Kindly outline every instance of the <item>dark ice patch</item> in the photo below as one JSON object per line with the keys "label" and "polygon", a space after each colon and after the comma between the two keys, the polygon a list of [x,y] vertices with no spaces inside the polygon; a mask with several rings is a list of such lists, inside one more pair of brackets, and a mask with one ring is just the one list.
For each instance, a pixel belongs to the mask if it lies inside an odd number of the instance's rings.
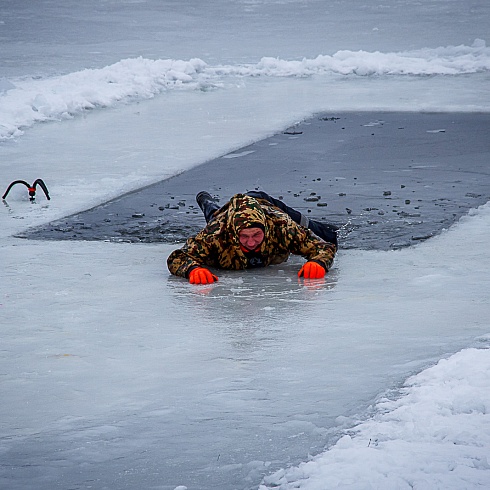
{"label": "dark ice patch", "polygon": [[[431,237],[450,226],[470,209],[485,203],[490,199],[490,114],[464,113],[383,113],[361,112],[318,115],[283,132],[255,143],[240,150],[241,157],[229,159],[217,158],[172,178],[125,195],[94,208],[17,235],[26,238],[56,240],[100,240],[130,242],[181,242],[204,227],[205,221],[195,201],[195,195],[203,189],[219,197],[221,205],[234,194],[251,190],[264,190],[272,196],[282,196],[282,200],[308,217],[340,226],[340,248],[393,249],[405,247]],[[444,132],[434,132],[434,128],[445,128]],[[297,134],[298,138],[291,138],[290,132]]]}

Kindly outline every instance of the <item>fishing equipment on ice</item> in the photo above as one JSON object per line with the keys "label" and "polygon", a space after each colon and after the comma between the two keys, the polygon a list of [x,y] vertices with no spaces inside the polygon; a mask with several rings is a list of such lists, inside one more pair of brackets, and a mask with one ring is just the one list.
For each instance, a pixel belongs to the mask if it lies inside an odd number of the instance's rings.
{"label": "fishing equipment on ice", "polygon": [[42,189],[47,199],[50,200],[50,198],[47,187],[42,179],[36,179],[32,185],[29,185],[26,181],[22,180],[16,180],[11,183],[2,197],[2,199],[5,199],[10,191],[14,185],[19,184],[23,184],[28,188],[29,198],[33,202],[35,199],[36,189],[38,184]]}

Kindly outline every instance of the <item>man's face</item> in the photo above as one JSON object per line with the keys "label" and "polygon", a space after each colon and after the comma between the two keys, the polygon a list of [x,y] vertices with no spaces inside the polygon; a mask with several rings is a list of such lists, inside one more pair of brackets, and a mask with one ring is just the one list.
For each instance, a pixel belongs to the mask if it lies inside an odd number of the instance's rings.
{"label": "man's face", "polygon": [[240,244],[244,247],[249,250],[254,250],[263,242],[264,238],[264,232],[261,228],[257,227],[250,227],[240,231],[238,236],[239,238]]}

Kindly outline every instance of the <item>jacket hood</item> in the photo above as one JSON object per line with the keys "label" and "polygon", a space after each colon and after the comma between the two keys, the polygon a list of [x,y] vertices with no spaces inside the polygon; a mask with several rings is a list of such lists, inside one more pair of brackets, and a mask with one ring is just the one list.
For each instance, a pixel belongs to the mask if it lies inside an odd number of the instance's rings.
{"label": "jacket hood", "polygon": [[237,194],[230,199],[230,206],[228,212],[228,225],[234,232],[237,237],[241,230],[252,227],[257,226],[263,229],[266,235],[267,233],[267,223],[266,216],[261,206],[256,199],[244,194]]}

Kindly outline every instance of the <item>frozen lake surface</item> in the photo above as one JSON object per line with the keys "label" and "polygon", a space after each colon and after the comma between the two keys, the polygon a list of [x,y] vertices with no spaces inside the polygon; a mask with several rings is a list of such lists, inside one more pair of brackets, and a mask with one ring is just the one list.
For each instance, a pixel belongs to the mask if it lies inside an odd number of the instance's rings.
{"label": "frozen lake surface", "polygon": [[[27,488],[36,480],[38,488],[75,487],[117,488],[186,486],[190,488],[255,488],[264,474],[296,463],[336,440],[340,431],[364,417],[378,394],[397,388],[408,375],[461,348],[481,344],[474,340],[488,333],[487,271],[488,206],[450,231],[414,248],[389,252],[350,251],[341,254],[325,283],[307,287],[296,282],[297,260],[283,267],[244,273],[220,273],[220,281],[213,287],[194,287],[163,271],[164,258],[173,247],[92,242],[30,242],[6,239],[1,249],[6,266],[2,291],[4,326],[2,423],[10,430],[2,440],[3,476],[12,488]],[[462,256],[456,244],[470,240],[472,244]]]}
{"label": "frozen lake surface", "polygon": [[[489,3],[388,1],[381,5],[359,0],[352,2],[246,0],[199,2],[116,1],[56,2],[45,0],[33,3],[6,2],[0,8],[1,65],[0,84],[0,183],[4,189],[14,179],[44,179],[53,198],[47,202],[41,192],[31,204],[24,186],[16,186],[0,208],[0,315],[2,339],[0,350],[0,486],[11,489],[186,489],[319,488],[411,488],[469,489],[488,486],[489,349],[489,204],[478,207],[435,238],[402,250],[342,250],[324,283],[297,283],[300,259],[259,272],[220,273],[220,281],[210,288],[195,287],[167,273],[164,260],[176,245],[67,241],[36,241],[14,238],[16,234],[84,210],[254,144],[322,111],[397,111],[489,113]],[[486,151],[483,137],[466,151]],[[481,170],[482,186],[489,175]]]}

